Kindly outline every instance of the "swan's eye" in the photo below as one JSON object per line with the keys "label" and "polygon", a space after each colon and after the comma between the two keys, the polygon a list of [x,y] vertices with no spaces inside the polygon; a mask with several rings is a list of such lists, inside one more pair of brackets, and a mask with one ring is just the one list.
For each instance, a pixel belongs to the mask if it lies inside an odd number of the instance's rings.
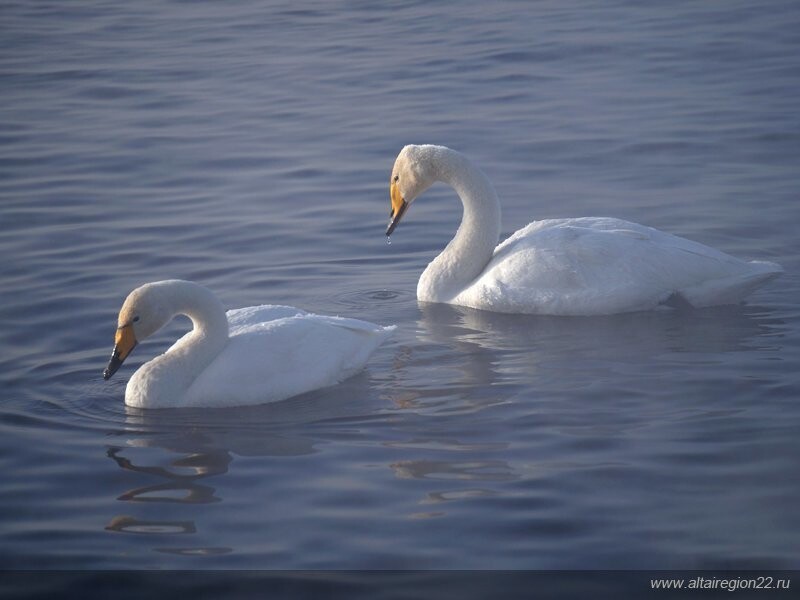
{"label": "swan's eye", "polygon": [[393,179],[394,182],[396,183],[399,179],[399,175],[395,175]]}
{"label": "swan's eye", "polygon": [[139,316],[135,316],[132,320],[132,322],[137,322],[141,319],[140,318]]}

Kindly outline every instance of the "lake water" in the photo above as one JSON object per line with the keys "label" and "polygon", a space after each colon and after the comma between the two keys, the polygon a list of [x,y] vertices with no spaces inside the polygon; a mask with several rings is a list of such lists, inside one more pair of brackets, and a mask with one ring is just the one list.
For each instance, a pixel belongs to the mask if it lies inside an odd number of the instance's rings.
{"label": "lake water", "polygon": [[[0,10],[0,446],[0,567],[70,569],[798,569],[800,418],[800,201],[800,6],[795,2],[653,3],[491,2],[243,2],[226,3],[142,2],[6,2]],[[436,185],[408,213],[388,244],[384,235],[389,209],[388,179],[396,154],[406,142],[446,144],[468,155],[492,179],[503,204],[503,237],[534,219],[594,215],[629,219],[697,240],[743,258],[778,261],[787,272],[738,306],[589,318],[516,317],[416,302],[416,278],[457,229],[462,209],[451,189]],[[102,381],[121,303],[131,288],[166,277],[195,280],[214,290],[228,307],[278,302],[399,327],[361,374],[338,386],[272,405],[226,410],[143,411],[124,408],[124,385],[136,367],[166,348],[188,325],[181,320],[138,348],[112,381]]]}

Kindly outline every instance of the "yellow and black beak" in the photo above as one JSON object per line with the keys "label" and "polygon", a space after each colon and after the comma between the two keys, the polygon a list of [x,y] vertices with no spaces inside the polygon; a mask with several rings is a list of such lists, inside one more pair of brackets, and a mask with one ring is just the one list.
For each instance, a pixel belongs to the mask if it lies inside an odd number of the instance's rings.
{"label": "yellow and black beak", "polygon": [[392,182],[390,185],[391,206],[390,217],[391,218],[385,235],[390,236],[400,221],[408,206],[408,204],[404,199],[398,188],[396,183]]}
{"label": "yellow and black beak", "polygon": [[131,323],[118,328],[115,335],[115,343],[109,363],[103,373],[104,380],[108,380],[119,368],[130,353],[138,343]]}

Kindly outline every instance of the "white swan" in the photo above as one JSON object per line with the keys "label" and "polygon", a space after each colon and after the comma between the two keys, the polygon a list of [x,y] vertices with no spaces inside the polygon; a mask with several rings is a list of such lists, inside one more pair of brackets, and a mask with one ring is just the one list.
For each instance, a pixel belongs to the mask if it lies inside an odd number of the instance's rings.
{"label": "white swan", "polygon": [[461,154],[443,146],[408,145],[398,155],[390,178],[391,219],[385,235],[390,236],[411,203],[434,182],[444,182],[455,188],[465,208],[459,229],[445,249],[428,265],[418,281],[417,296],[420,301],[447,303],[499,312],[562,315],[600,315],[651,309],[663,304],[705,306],[738,302],[752,290],[783,272],[776,263],[758,261],[746,262],[698,243],[620,219],[592,217],[544,220],[531,223],[497,246],[500,232],[500,206],[491,182]]}
{"label": "white swan", "polygon": [[293,307],[264,305],[231,310],[226,313],[218,299],[207,289],[195,283],[181,280],[168,280],[143,285],[129,294],[120,311],[112,356],[104,374],[104,380],[113,375],[137,343],[155,332],[178,315],[187,315],[195,326],[163,354],[144,364],[133,375],[126,386],[125,403],[130,406],[146,408],[239,406],[276,401],[337,383],[361,370],[370,356],[396,327],[383,327],[359,320],[310,314]]}

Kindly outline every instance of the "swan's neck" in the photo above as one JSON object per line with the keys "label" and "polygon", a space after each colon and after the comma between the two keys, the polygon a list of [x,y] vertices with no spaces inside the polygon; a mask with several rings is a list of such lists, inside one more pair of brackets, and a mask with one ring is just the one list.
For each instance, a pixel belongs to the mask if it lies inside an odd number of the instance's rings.
{"label": "swan's neck", "polygon": [[434,302],[447,302],[455,297],[481,274],[490,260],[499,239],[501,214],[498,198],[488,178],[462,155],[449,149],[441,149],[432,159],[436,180],[446,183],[455,189],[463,204],[463,217],[456,234],[443,251],[426,268],[419,280],[417,294],[419,300]]}
{"label": "swan's neck", "polygon": [[173,318],[179,315],[189,316],[194,328],[176,342],[167,352],[143,365],[130,380],[126,392],[126,403],[129,395],[135,395],[140,400],[127,403],[156,406],[179,406],[183,397],[195,380],[222,351],[228,342],[228,321],[222,304],[210,291],[194,283],[181,281],[171,281],[169,291],[164,297],[164,301]]}

